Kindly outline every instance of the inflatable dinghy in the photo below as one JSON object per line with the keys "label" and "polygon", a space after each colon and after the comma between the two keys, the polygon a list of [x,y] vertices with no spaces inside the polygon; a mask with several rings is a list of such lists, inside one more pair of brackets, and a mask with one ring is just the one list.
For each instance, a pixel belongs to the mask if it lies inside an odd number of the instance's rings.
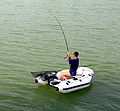
{"label": "inflatable dinghy", "polygon": [[85,88],[91,85],[93,78],[94,73],[93,70],[87,67],[80,67],[77,70],[77,72],[76,76],[74,76],[66,77],[69,79],[65,80],[61,80],[61,73],[59,73],[63,70],[50,71],[38,72],[31,72],[34,77],[36,77],[35,82],[40,84],[43,85],[48,85],[53,87],[57,90],[55,91],[59,91],[61,93],[67,93],[78,90]]}

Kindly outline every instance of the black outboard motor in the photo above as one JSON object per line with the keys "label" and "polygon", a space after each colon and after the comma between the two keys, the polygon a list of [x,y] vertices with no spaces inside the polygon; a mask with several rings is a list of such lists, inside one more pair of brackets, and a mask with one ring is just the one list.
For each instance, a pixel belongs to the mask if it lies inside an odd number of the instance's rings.
{"label": "black outboard motor", "polygon": [[39,80],[35,79],[35,82],[38,83],[38,81]]}
{"label": "black outboard motor", "polygon": [[[55,79],[59,79],[56,77],[57,72],[62,71],[60,70],[56,70],[54,71],[49,71],[35,72],[31,72],[34,78],[35,76],[35,78],[39,77],[43,80],[41,81],[48,81],[48,85],[51,84],[49,83]],[[35,79],[35,82],[38,83],[38,79]]]}

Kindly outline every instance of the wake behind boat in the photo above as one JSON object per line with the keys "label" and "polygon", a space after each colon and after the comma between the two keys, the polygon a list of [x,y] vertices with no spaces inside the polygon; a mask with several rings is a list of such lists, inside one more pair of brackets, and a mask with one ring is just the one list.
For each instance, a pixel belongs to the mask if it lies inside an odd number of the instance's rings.
{"label": "wake behind boat", "polygon": [[34,77],[36,78],[35,81],[35,82],[40,84],[41,85],[48,85],[53,87],[57,90],[55,91],[59,91],[61,93],[67,93],[78,90],[85,88],[91,85],[92,83],[94,73],[93,70],[87,67],[80,67],[77,70],[77,72],[76,76],[74,76],[66,77],[69,79],[65,80],[61,80],[61,72],[62,70],[51,71],[37,72],[31,72]]}

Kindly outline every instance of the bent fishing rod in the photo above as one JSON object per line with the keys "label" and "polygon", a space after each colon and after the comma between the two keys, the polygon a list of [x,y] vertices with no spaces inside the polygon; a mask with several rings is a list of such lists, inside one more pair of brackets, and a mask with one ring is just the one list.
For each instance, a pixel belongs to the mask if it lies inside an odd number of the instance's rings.
{"label": "bent fishing rod", "polygon": [[51,10],[47,9],[54,17],[57,21],[61,29],[65,42],[68,53],[69,51],[67,40],[65,34],[65,33],[60,22],[56,16],[55,16]]}

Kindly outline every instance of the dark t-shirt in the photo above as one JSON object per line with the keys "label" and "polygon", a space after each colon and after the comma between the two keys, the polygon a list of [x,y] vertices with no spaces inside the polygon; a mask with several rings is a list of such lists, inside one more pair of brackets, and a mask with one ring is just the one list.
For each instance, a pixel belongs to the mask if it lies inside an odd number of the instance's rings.
{"label": "dark t-shirt", "polygon": [[76,59],[71,59],[69,60],[70,70],[70,74],[73,76],[77,75],[76,74],[77,69],[79,65],[79,59],[78,58]]}

